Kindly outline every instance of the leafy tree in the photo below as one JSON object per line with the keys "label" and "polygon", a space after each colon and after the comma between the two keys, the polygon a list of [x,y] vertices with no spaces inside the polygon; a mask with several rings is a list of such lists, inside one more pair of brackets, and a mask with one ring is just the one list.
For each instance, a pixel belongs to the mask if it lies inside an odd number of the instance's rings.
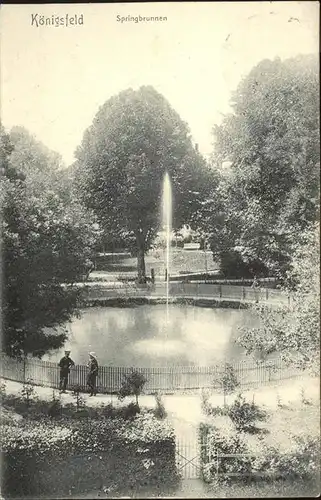
{"label": "leafy tree", "polygon": [[258,326],[253,328],[243,327],[239,327],[240,335],[237,341],[241,346],[245,348],[248,354],[252,354],[260,360],[265,361],[269,355],[278,352],[283,351],[285,346],[283,346],[284,336],[287,327],[288,311],[287,306],[281,306],[277,308],[268,307],[264,304],[256,304],[252,309],[255,315],[260,320],[256,322]]}
{"label": "leafy tree", "polygon": [[251,433],[255,433],[259,430],[255,424],[258,421],[262,421],[266,420],[267,416],[266,411],[257,406],[254,402],[250,403],[246,401],[244,397],[239,393],[236,399],[228,409],[228,414],[232,421],[238,431],[248,432]]}
{"label": "leafy tree", "polygon": [[60,172],[62,165],[62,160],[59,154],[52,151],[39,141],[24,128],[15,126],[10,131],[9,136],[13,149],[9,158],[9,164],[17,171],[23,174],[25,178],[25,187],[31,195],[38,196],[42,191],[50,189],[54,191],[58,191]]}
{"label": "leafy tree", "polygon": [[224,407],[226,404],[226,395],[233,393],[240,384],[239,382],[233,366],[229,363],[225,363],[224,370],[220,373],[219,378],[214,380],[214,387],[219,387],[223,391],[224,399]]}
{"label": "leafy tree", "polygon": [[289,314],[290,318],[287,327],[287,333],[291,343],[290,345],[292,349],[299,353],[299,362],[304,366],[311,366],[312,363],[319,363],[320,351],[320,246],[320,228],[319,224],[315,224],[311,230],[304,231],[301,236],[301,242],[296,245],[290,271],[288,273],[288,279],[287,286],[290,290],[294,287],[293,299]]}
{"label": "leafy tree", "polygon": [[37,396],[35,394],[35,390],[34,386],[30,380],[25,380],[21,390],[20,393],[27,407],[29,408],[33,396]]}
{"label": "leafy tree", "polygon": [[[262,61],[242,80],[232,98],[233,112],[225,117],[221,126],[214,126],[215,146],[213,164],[220,171],[221,181],[216,194],[220,208],[212,213],[208,220],[212,233],[211,241],[213,252],[224,258],[230,257],[230,269],[233,262],[242,270],[241,261],[250,274],[262,273],[284,275],[291,264],[291,258],[298,236],[316,220],[319,208],[318,190],[320,161],[319,144],[319,80],[318,59],[313,56],[299,56],[293,59],[283,61],[279,59]],[[222,169],[221,164],[230,161],[229,169]]]}
{"label": "leafy tree", "polygon": [[125,376],[118,394],[119,399],[123,399],[128,396],[134,395],[136,400],[137,408],[139,405],[138,397],[142,393],[144,385],[146,384],[147,380],[142,373],[138,372],[139,371],[132,370],[130,373],[125,375]]}
{"label": "leafy tree", "polygon": [[145,266],[144,255],[150,247],[160,227],[160,218],[163,174],[168,171],[172,182],[174,206],[173,213],[173,224],[175,229],[192,219],[192,214],[198,211],[207,188],[210,173],[204,160],[193,146],[187,125],[179,117],[162,95],[149,86],[145,86],[136,91],[129,89],[109,99],[98,111],[91,126],[85,132],[82,143],[75,153],[78,160],[77,178],[82,197],[87,206],[94,210],[105,233],[115,237],[127,235],[128,239],[134,238],[138,264],[138,281],[145,281]]}
{"label": "leafy tree", "polygon": [[[23,163],[25,170],[22,174],[14,147],[2,126],[1,131],[1,164],[3,175],[1,180],[2,232],[3,287],[2,304],[3,349],[11,356],[22,357],[30,354],[41,357],[47,350],[61,347],[66,339],[66,333],[61,328],[77,312],[82,290],[77,285],[90,263],[91,249],[94,243],[94,233],[92,220],[75,200],[67,206],[57,192],[45,187],[41,182],[41,191],[36,190],[37,177],[34,171],[30,172]],[[33,153],[38,154],[33,149],[32,144],[28,144],[29,151],[23,152],[25,158],[29,155],[31,168]],[[43,155],[42,172],[47,171],[50,177],[50,164],[46,163]],[[31,185],[30,174],[35,182]],[[19,148],[19,158],[23,153]],[[57,327],[61,327],[60,334]]]}
{"label": "leafy tree", "polygon": [[314,230],[304,232],[301,237],[305,244],[298,244],[292,260],[291,267],[287,274],[287,290],[292,299],[289,307],[268,308],[257,304],[254,309],[259,319],[259,326],[251,329],[241,328],[238,342],[245,348],[248,353],[257,353],[264,359],[271,353],[280,353],[284,360],[289,363],[293,363],[303,368],[315,368],[319,361],[320,351],[320,282],[319,271],[320,265],[319,244],[319,230],[317,226]]}

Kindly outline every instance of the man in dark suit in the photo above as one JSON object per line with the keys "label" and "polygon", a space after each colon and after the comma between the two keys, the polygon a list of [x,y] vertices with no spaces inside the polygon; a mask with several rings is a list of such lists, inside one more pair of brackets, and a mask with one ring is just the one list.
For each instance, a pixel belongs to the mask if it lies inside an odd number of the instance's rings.
{"label": "man in dark suit", "polygon": [[74,361],[70,358],[70,351],[66,350],[65,352],[65,356],[61,359],[58,365],[60,368],[60,383],[59,387],[61,392],[65,393],[68,381],[68,377],[70,372],[70,368],[74,366],[76,366],[75,365]]}
{"label": "man in dark suit", "polygon": [[97,394],[96,383],[97,378],[98,374],[98,363],[95,352],[90,352],[89,355],[89,359],[88,364],[89,372],[87,376],[87,385],[89,386],[90,390],[90,396],[94,396]]}

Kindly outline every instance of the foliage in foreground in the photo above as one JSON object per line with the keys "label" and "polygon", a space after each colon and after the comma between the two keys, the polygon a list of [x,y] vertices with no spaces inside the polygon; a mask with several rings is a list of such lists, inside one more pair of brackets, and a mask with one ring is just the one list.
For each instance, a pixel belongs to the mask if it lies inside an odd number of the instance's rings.
{"label": "foliage in foreground", "polygon": [[83,210],[80,204],[59,189],[58,176],[59,167],[54,154],[38,143],[26,132],[16,131],[13,144],[1,125],[0,143],[2,176],[1,181],[0,199],[2,210],[2,252],[4,291],[2,298],[2,307],[3,349],[9,356],[22,357],[29,354],[40,357],[48,350],[58,348],[63,345],[67,335],[64,326],[78,310],[82,290],[76,285],[88,271],[92,249],[95,241],[95,231],[91,215]]}
{"label": "foliage in foreground", "polygon": [[200,429],[200,437],[206,445],[202,447],[201,460],[204,467],[204,479],[208,482],[230,482],[247,481],[250,477],[259,480],[280,479],[285,477],[298,478],[307,480],[313,478],[319,477],[320,471],[320,438],[302,438],[294,437],[294,448],[286,453],[281,453],[277,448],[265,445],[260,452],[253,452],[247,444],[244,434],[228,426],[220,430],[213,425],[201,424]]}
{"label": "foliage in foreground", "polygon": [[[229,474],[240,474],[240,478],[244,475],[249,474],[251,470],[251,459],[245,454],[248,452],[245,440],[241,433],[237,433],[229,427],[224,429],[224,435],[216,428],[207,424],[201,424],[200,429],[200,436],[205,444],[202,448],[201,453],[201,458],[203,465],[203,475],[206,482],[210,482],[215,479],[220,480],[230,478]],[[232,456],[220,456],[218,455],[234,455]]]}
{"label": "foliage in foreground", "polygon": [[249,403],[239,394],[235,400],[228,409],[228,415],[234,424],[236,429],[239,431],[247,432],[251,433],[255,432],[257,428],[254,424],[258,421],[264,421],[267,415],[265,411],[260,408],[253,402]]}
{"label": "foliage in foreground", "polygon": [[284,306],[276,308],[268,307],[258,304],[253,307],[253,311],[257,318],[258,327],[252,328],[242,327],[237,342],[246,349],[248,354],[259,354],[263,360],[270,354],[279,353],[285,362],[295,364],[304,369],[311,369],[318,374],[320,347],[320,281],[319,270],[320,266],[319,241],[319,226],[316,226],[313,231],[308,231],[301,236],[304,243],[297,246],[293,256],[291,268],[287,274],[288,286],[287,292],[291,294],[291,301],[290,306]]}
{"label": "foliage in foreground", "polygon": [[148,412],[143,412],[135,417],[127,420],[117,415],[112,418],[108,415],[101,414],[93,418],[82,418],[76,408],[74,414],[78,418],[52,418],[43,416],[35,421],[27,417],[17,423],[2,424],[3,482],[3,490],[7,497],[18,496],[68,495],[72,492],[79,493],[96,490],[110,490],[126,492],[155,484],[160,490],[165,484],[177,482],[175,463],[175,442],[173,430],[167,422],[161,421]]}
{"label": "foliage in foreground", "polygon": [[84,420],[89,419],[94,421],[99,420],[134,420],[138,414],[144,415],[149,414],[159,420],[164,420],[167,414],[163,402],[161,398],[157,396],[155,408],[151,409],[141,408],[134,402],[130,402],[129,404],[115,405],[111,403],[94,406],[87,406],[81,394],[77,390],[73,397],[74,403],[62,404],[61,396],[57,391],[53,390],[51,399],[49,401],[40,399],[34,390],[26,397],[25,391],[21,391],[20,395],[7,395],[5,389],[5,383],[0,387],[1,403],[4,408],[13,411],[22,416],[30,420],[41,421],[47,417],[58,422],[63,422],[73,420]]}
{"label": "foliage in foreground", "polygon": [[205,415],[210,417],[221,416],[228,416],[233,424],[236,430],[246,433],[257,433],[259,430],[255,424],[260,421],[265,421],[267,418],[267,412],[254,403],[254,400],[249,404],[240,393],[230,405],[224,403],[223,407],[210,405],[208,395],[202,393],[202,410]]}

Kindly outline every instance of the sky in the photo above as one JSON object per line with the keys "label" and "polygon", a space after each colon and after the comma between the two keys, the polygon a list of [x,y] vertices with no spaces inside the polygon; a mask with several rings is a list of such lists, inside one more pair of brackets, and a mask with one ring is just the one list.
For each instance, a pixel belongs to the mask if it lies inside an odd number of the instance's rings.
{"label": "sky", "polygon": [[[230,111],[229,101],[240,80],[262,59],[287,58],[300,54],[317,53],[319,36],[319,6],[317,1],[287,2],[227,2],[92,4],[2,5],[1,12],[1,120],[7,130],[16,125],[24,126],[48,147],[60,153],[67,166],[74,160],[74,152],[101,105],[112,96],[127,88],[137,89],[142,85],[151,85],[164,95],[173,107],[189,125],[194,142],[198,143],[200,151],[207,156],[213,150],[211,130],[214,124],[219,124],[224,114]],[[31,14],[46,17],[67,15],[83,15],[83,24],[75,26],[36,26]],[[117,22],[117,16],[166,16],[168,21],[150,22]]]}

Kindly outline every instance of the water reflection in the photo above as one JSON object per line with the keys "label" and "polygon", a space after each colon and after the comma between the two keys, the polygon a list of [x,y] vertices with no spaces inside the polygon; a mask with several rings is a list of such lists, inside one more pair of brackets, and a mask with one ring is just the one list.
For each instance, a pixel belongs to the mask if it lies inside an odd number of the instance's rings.
{"label": "water reflection", "polygon": [[[75,318],[70,326],[70,338],[68,344],[72,351],[72,357],[76,363],[86,363],[88,351],[96,351],[101,364],[113,366],[132,366],[151,367],[183,365],[200,365],[207,366],[223,360],[229,361],[242,359],[244,355],[243,349],[236,345],[234,341],[237,335],[237,327],[245,324],[254,323],[250,312],[246,310],[216,309],[174,305],[170,306],[168,325],[166,319],[166,305],[143,306],[128,308],[91,308],[84,310],[81,318]],[[46,357],[54,362],[63,354],[63,349]]]}

